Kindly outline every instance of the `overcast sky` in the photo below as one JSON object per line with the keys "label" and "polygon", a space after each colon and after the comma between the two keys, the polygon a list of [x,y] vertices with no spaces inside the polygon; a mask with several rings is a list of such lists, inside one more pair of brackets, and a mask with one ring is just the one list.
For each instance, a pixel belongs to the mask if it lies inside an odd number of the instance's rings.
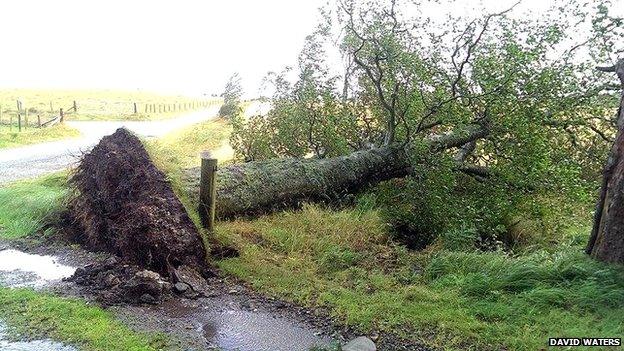
{"label": "overcast sky", "polygon": [[[137,90],[190,94],[207,93],[219,93],[231,73],[240,71],[248,95],[256,95],[261,78],[270,70],[276,71],[287,65],[294,65],[305,36],[312,31],[318,19],[317,8],[327,0],[224,0],[220,1],[190,0],[161,1],[155,0],[108,0],[104,1],[44,0],[0,0],[0,30],[3,51],[0,55],[0,87],[53,88],[95,88]],[[486,6],[499,9],[508,6],[515,0],[483,0]],[[523,6],[545,9],[550,0],[524,0]],[[476,2],[465,0],[465,7]]]}

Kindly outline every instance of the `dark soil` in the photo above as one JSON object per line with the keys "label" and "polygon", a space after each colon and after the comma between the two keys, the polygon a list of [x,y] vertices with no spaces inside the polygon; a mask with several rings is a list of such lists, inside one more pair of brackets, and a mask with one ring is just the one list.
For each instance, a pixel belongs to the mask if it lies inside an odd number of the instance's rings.
{"label": "dark soil", "polygon": [[155,167],[140,140],[128,130],[120,128],[113,134],[105,137],[89,152],[85,154],[69,183],[77,190],[77,195],[70,202],[63,223],[63,232],[69,233],[69,239],[92,251],[106,251],[120,257],[123,262],[156,272],[169,279],[173,283],[178,283],[177,268],[183,265],[197,268],[202,274],[206,273],[206,252],[202,238],[180,202],[175,195],[165,175]]}

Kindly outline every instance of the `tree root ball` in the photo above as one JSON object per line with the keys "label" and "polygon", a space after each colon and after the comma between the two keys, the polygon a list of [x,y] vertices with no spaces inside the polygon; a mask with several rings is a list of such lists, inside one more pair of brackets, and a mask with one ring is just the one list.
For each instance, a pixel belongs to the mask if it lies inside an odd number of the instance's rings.
{"label": "tree root ball", "polygon": [[121,257],[123,261],[158,273],[168,278],[174,283],[178,281],[176,269],[182,265],[192,266],[204,274],[206,266],[206,250],[200,234],[181,203],[174,193],[164,174],[153,164],[140,140],[128,130],[121,128],[111,135],[105,137],[89,152],[85,154],[70,180],[70,184],[77,190],[76,195],[69,203],[65,224],[71,240],[90,250],[97,251],[105,251]]}

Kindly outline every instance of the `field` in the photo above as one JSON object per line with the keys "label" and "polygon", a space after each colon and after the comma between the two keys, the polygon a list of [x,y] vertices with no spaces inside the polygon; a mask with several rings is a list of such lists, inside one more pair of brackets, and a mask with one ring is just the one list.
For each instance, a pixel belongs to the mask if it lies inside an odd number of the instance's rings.
{"label": "field", "polygon": [[80,135],[77,130],[65,125],[58,124],[47,128],[36,128],[32,126],[24,129],[19,133],[17,127],[6,125],[0,125],[0,149],[38,143],[46,141],[51,141],[76,137]]}
{"label": "field", "polygon": [[[172,118],[182,113],[198,109],[203,105],[214,105],[219,103],[221,99],[213,98],[194,98],[183,96],[170,96],[153,93],[134,91],[93,90],[47,90],[11,89],[9,90],[0,90],[0,107],[3,113],[0,123],[8,123],[10,115],[14,115],[14,123],[16,123],[17,107],[17,100],[22,101],[22,110],[28,110],[30,125],[36,125],[36,116],[40,115],[43,121],[49,120],[53,116],[57,116],[61,107],[66,113],[67,120],[154,120]],[[147,105],[156,105],[155,112],[146,110]],[[75,100],[79,111],[77,112],[70,111]],[[137,114],[134,114],[134,103],[137,103]]]}

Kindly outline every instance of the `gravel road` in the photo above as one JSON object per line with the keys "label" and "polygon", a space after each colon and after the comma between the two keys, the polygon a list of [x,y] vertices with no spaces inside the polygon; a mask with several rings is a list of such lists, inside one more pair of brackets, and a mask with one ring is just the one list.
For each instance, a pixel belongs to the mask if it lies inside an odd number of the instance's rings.
{"label": "gravel road", "polygon": [[104,136],[111,134],[120,127],[126,127],[142,137],[159,137],[176,130],[216,117],[219,106],[190,113],[174,119],[158,121],[71,121],[65,122],[70,126],[77,129],[81,132],[81,137],[77,138],[6,149],[0,149],[0,185],[17,180],[30,178],[65,169],[73,165],[83,153],[90,150]]}

